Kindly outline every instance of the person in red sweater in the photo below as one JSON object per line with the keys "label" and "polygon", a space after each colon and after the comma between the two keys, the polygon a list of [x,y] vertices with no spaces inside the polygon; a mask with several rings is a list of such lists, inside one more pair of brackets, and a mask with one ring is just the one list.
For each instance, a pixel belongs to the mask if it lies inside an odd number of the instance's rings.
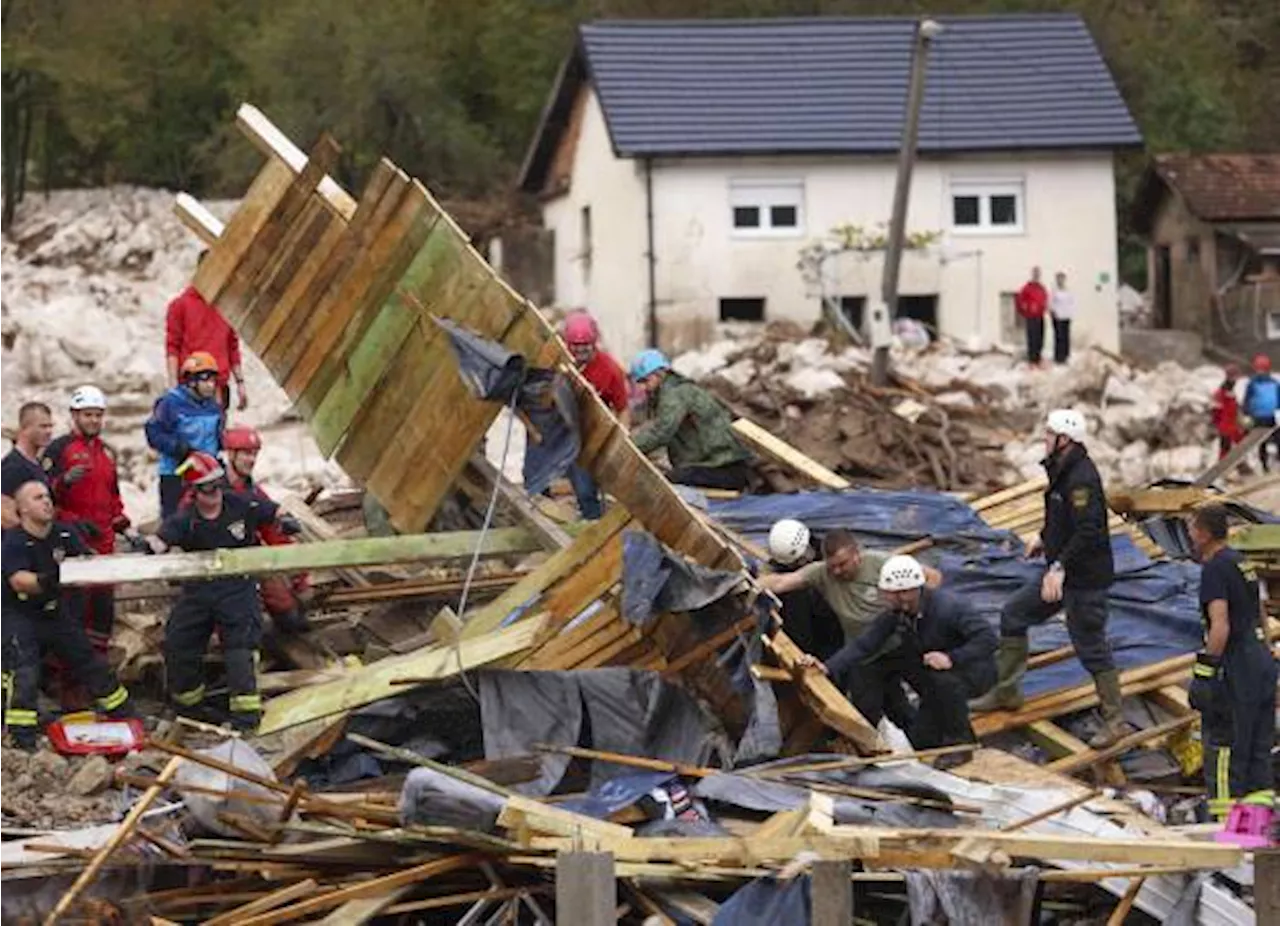
{"label": "person in red sweater", "polygon": [[[125,512],[120,492],[114,450],[104,443],[101,436],[106,406],[105,396],[96,386],[86,385],[73,390],[69,405],[72,422],[71,432],[54,439],[44,450],[42,463],[48,475],[55,506],[55,518],[72,526],[95,554],[110,554],[115,552],[115,534],[130,532],[131,523]],[[105,657],[109,648],[114,620],[114,591],[111,585],[89,586],[77,598],[84,608],[83,621],[90,644],[96,652]],[[64,707],[78,708],[92,701],[87,690],[78,691],[80,680],[70,679],[62,672],[58,672],[60,692]]]}
{"label": "person in red sweater", "polygon": [[217,394],[224,410],[230,407],[230,378],[234,377],[237,388],[237,408],[242,411],[249,405],[241,365],[241,350],[238,336],[214,306],[207,302],[194,286],[189,286],[168,305],[166,320],[166,358],[169,387],[179,385],[179,371],[182,360],[196,352],[206,352],[212,355],[218,366]]}
{"label": "person in red sweater", "polygon": [[[576,310],[567,316],[562,326],[561,333],[579,371],[625,427],[629,426],[629,386],[626,374],[616,359],[599,346],[599,329],[595,320],[586,310]],[[576,496],[581,516],[587,521],[601,518],[602,508],[599,489],[591,475],[586,469],[575,463],[570,469],[568,475]]]}
{"label": "person in red sweater", "polygon": [[1219,438],[1219,459],[1225,457],[1234,445],[1244,439],[1245,431],[1241,422],[1241,411],[1239,402],[1236,396],[1236,383],[1240,374],[1238,366],[1234,364],[1228,364],[1224,369],[1225,381],[1213,392],[1212,421]]}
{"label": "person in red sweater", "polygon": [[1015,308],[1018,314],[1024,321],[1026,331],[1028,363],[1035,366],[1041,366],[1044,341],[1045,316],[1048,304],[1048,292],[1040,281],[1041,273],[1039,266],[1031,269],[1031,278],[1015,296]]}

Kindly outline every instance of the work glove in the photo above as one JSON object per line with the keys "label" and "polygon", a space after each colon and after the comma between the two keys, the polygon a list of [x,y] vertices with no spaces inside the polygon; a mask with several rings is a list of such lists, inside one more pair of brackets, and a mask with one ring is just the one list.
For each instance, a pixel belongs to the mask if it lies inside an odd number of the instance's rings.
{"label": "work glove", "polygon": [[1189,703],[1192,708],[1203,714],[1211,714],[1225,705],[1225,683],[1221,673],[1220,659],[1207,653],[1202,652],[1197,655],[1193,668],[1192,678],[1189,688]]}
{"label": "work glove", "polygon": [[121,514],[115,517],[111,523],[111,528],[114,533],[125,534],[129,531],[132,526],[131,521],[126,515]]}
{"label": "work glove", "polygon": [[277,523],[282,533],[288,536],[296,536],[302,532],[302,526],[295,516],[283,514],[277,518]]}

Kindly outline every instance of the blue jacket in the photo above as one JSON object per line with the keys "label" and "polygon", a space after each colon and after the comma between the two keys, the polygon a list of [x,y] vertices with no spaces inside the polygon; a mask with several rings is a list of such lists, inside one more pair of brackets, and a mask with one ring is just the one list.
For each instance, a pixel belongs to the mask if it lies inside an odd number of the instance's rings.
{"label": "blue jacket", "polygon": [[145,430],[148,445],[160,453],[159,475],[172,475],[188,453],[192,451],[201,451],[216,455],[220,452],[224,420],[224,413],[217,398],[202,399],[186,386],[177,386],[170,389],[156,401],[152,414],[146,423]]}
{"label": "blue jacket", "polygon": [[1259,373],[1250,378],[1246,388],[1243,405],[1245,414],[1261,423],[1273,421],[1280,406],[1280,383],[1270,374]]}

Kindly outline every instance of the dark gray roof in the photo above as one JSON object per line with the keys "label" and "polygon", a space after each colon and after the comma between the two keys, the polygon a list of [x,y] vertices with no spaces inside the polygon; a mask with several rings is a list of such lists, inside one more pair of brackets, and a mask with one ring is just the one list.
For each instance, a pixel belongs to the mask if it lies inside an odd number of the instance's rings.
{"label": "dark gray roof", "polygon": [[[525,166],[523,186],[536,190],[581,81],[590,78],[599,94],[615,151],[625,157],[728,154],[881,153],[896,151],[900,138],[915,18],[812,18],[735,20],[607,21],[581,26],[577,50],[562,72]],[[931,50],[919,145],[926,152],[1141,146],[1141,136],[1084,22],[1074,14],[938,17],[945,28]]]}

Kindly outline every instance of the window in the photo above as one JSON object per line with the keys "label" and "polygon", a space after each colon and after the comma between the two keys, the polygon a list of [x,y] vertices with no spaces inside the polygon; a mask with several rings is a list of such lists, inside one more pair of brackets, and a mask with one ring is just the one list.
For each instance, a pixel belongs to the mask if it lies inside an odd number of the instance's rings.
{"label": "window", "polygon": [[841,312],[855,330],[862,331],[866,301],[866,296],[839,296],[839,304]]}
{"label": "window", "polygon": [[748,322],[763,322],[765,318],[765,298],[721,298],[719,302],[719,311],[720,321],[725,322],[743,321]]}
{"label": "window", "polygon": [[1021,181],[1005,182],[966,181],[952,181],[950,185],[952,224],[952,229],[960,232],[993,234],[1022,232],[1024,221],[1024,185]]}
{"label": "window", "polygon": [[730,204],[733,230],[736,236],[775,236],[780,237],[803,235],[803,183],[798,181],[785,182],[740,180],[730,182]]}
{"label": "window", "polygon": [[579,229],[580,245],[579,257],[584,265],[584,269],[589,271],[592,258],[592,227],[591,206],[581,206],[580,213],[580,225]]}
{"label": "window", "polygon": [[1280,311],[1269,311],[1267,314],[1267,336],[1268,340],[1280,340]]}

